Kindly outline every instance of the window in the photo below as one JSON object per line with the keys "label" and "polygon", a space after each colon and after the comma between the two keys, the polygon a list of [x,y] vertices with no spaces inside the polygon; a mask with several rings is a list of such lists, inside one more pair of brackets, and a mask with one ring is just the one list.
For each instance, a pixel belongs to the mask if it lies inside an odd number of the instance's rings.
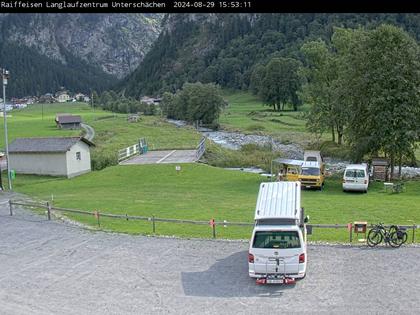
{"label": "window", "polygon": [[76,160],[81,160],[81,152],[76,152]]}
{"label": "window", "polygon": [[299,235],[297,231],[259,231],[255,233],[255,235],[253,244],[253,248],[270,248],[274,249],[278,248],[280,249],[295,248],[301,248],[300,242]]}
{"label": "window", "polygon": [[348,169],[345,174],[345,177],[360,178],[364,178],[365,176],[365,172],[364,170]]}
{"label": "window", "polygon": [[302,175],[313,176],[319,176],[320,174],[320,169],[318,168],[308,168],[304,167],[306,168],[302,168],[302,172],[301,173]]}

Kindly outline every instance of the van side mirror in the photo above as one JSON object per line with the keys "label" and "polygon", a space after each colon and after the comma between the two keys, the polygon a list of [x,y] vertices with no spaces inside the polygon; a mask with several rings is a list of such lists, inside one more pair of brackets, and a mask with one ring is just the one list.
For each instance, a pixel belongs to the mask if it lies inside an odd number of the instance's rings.
{"label": "van side mirror", "polygon": [[304,223],[308,223],[309,221],[309,216],[306,216],[304,219]]}

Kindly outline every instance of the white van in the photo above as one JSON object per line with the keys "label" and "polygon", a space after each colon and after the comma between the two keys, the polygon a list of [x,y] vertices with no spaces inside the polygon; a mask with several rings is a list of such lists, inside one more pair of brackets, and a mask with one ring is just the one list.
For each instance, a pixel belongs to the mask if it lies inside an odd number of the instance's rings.
{"label": "white van", "polygon": [[324,161],[320,151],[306,150],[308,151],[304,151],[304,162],[318,162],[321,166],[324,162]]}
{"label": "white van", "polygon": [[368,167],[366,163],[361,164],[353,164],[347,166],[343,176],[343,181],[342,185],[343,191],[361,191],[367,193],[369,182],[369,178]]}
{"label": "white van", "polygon": [[261,183],[255,211],[255,224],[250,243],[248,256],[249,276],[257,279],[257,283],[261,284],[270,283],[293,283],[295,279],[305,277],[306,271],[307,252],[306,245],[306,229],[305,224],[308,218],[303,218],[304,213],[300,202],[301,198],[301,186],[300,182],[272,182],[268,183]]}

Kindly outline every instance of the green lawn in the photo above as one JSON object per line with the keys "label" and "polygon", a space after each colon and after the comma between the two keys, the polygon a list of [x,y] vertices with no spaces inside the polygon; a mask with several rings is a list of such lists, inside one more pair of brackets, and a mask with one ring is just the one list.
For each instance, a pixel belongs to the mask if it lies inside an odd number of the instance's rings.
{"label": "green lawn", "polygon": [[165,122],[158,117],[152,116],[143,116],[140,122],[136,123],[128,123],[126,119],[127,115],[120,114],[113,116],[108,114],[108,116],[88,122],[95,129],[96,135],[94,141],[97,146],[96,150],[106,151],[111,153],[128,146],[137,143],[140,138],[146,138],[149,144],[150,150],[161,149],[171,149],[194,148],[198,145],[201,135],[192,128],[178,128],[171,124]]}
{"label": "green lawn", "polygon": [[[87,103],[70,103],[34,104],[25,109],[12,111],[8,116],[9,143],[18,137],[69,136],[75,136],[80,134],[81,130],[62,130],[57,128],[54,120],[57,113],[68,113],[82,115],[82,121],[90,125],[95,129],[96,135],[94,141],[96,145],[94,151],[115,154],[120,149],[134,144],[138,142],[139,138],[146,138],[150,145],[150,149],[192,148],[197,145],[201,135],[192,129],[177,128],[155,116],[143,116],[138,123],[128,123],[126,119],[127,114],[117,114],[99,109],[93,110]],[[0,137],[0,147],[4,147],[4,137]],[[0,129],[3,130],[3,119],[0,119]]]}
{"label": "green lawn", "polygon": [[[71,136],[80,134],[80,131],[74,130],[62,130],[57,128],[55,122],[55,117],[56,113],[69,113],[82,115],[83,120],[90,119],[103,115],[103,111],[96,110],[94,113],[85,103],[56,103],[54,104],[37,104],[29,105],[28,108],[19,110],[14,110],[8,113],[7,122],[8,128],[9,142],[13,141],[15,138],[24,137]],[[3,118],[1,116],[0,123],[0,129],[3,130],[4,122]],[[0,147],[4,147],[4,135],[0,139]]]}
{"label": "green lawn", "polygon": [[[230,171],[198,164],[183,164],[181,173],[177,175],[174,165],[116,166],[71,179],[17,175],[14,185],[16,190],[44,201],[50,200],[52,195],[56,206],[100,211],[123,214],[199,220],[209,220],[214,217],[217,221],[225,220],[229,221],[252,222],[259,185],[265,179],[259,175]],[[328,179],[324,192],[314,191],[304,191],[302,198],[306,213],[311,216],[311,223],[340,224],[363,220],[373,223],[381,221],[387,223],[407,224],[420,223],[420,212],[417,207],[420,202],[420,182],[407,182],[406,191],[400,194],[383,193],[383,184],[374,182],[368,194],[342,193],[340,179]],[[182,225],[157,222],[157,234],[191,237],[211,237],[211,231],[209,226]],[[123,232],[147,234],[151,232],[151,222],[146,222],[104,219],[100,220],[102,228]],[[315,230],[311,240],[333,240],[346,241],[348,237],[347,230]],[[218,237],[231,238],[248,238],[251,228],[235,227],[217,227]],[[70,217],[94,225],[95,221],[93,217],[79,216]]]}
{"label": "green lawn", "polygon": [[255,96],[247,92],[234,92],[228,93],[226,92],[224,97],[228,100],[229,106],[225,108],[220,117],[220,123],[223,128],[229,130],[234,130],[249,133],[262,133],[271,135],[283,141],[300,142],[306,142],[314,137],[306,130],[306,120],[303,116],[307,108],[305,107],[299,109],[301,110],[296,112],[290,110],[282,112],[276,112],[272,110],[272,107],[266,106]]}

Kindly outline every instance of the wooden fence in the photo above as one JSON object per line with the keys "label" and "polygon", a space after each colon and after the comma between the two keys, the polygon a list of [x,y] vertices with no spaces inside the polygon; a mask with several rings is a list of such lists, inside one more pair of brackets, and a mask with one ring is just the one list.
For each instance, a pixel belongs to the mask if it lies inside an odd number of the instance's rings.
{"label": "wooden fence", "polygon": [[[101,218],[107,218],[129,220],[133,220],[146,221],[150,222],[152,229],[154,235],[156,231],[157,222],[161,222],[177,224],[187,224],[209,226],[211,227],[212,235],[213,239],[217,237],[216,228],[218,226],[228,227],[226,226],[250,227],[254,226],[254,223],[244,222],[215,221],[213,218],[206,221],[192,220],[178,219],[160,218],[153,216],[134,216],[126,214],[113,214],[97,211],[89,211],[77,209],[54,207],[48,202],[44,203],[32,203],[9,200],[10,215],[13,216],[13,206],[21,206],[42,209],[46,209],[46,215],[48,220],[51,220],[54,211],[79,214],[90,216],[95,218],[99,229],[101,226]],[[347,229],[349,234],[349,242],[352,243],[353,239],[353,233],[354,225],[351,223],[347,224],[306,224],[308,234],[312,234],[313,229]],[[408,234],[411,229],[411,242],[414,243],[416,235],[416,230],[420,229],[420,225],[412,224],[414,225],[399,225],[399,227],[406,228]]]}

